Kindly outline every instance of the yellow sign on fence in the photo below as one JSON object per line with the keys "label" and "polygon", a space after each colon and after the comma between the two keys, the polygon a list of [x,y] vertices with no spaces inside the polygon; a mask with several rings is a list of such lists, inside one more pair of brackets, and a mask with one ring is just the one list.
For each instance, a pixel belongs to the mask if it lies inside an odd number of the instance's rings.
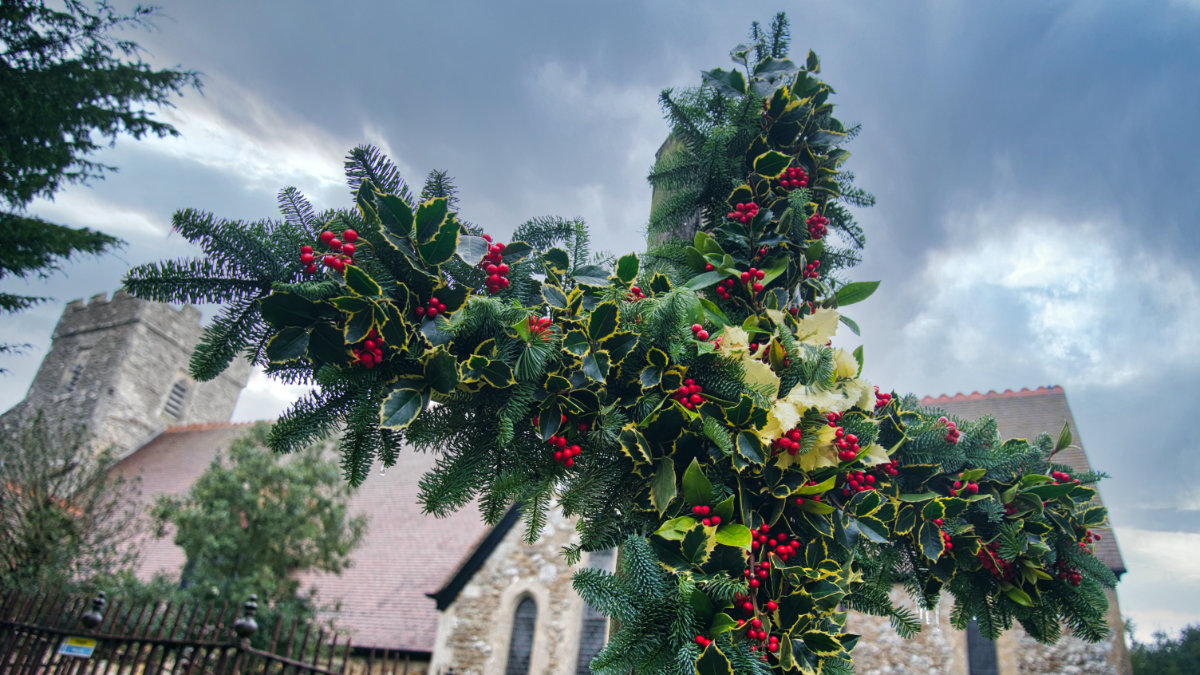
{"label": "yellow sign on fence", "polygon": [[59,654],[83,658],[89,658],[93,653],[97,643],[96,639],[80,637],[66,637],[57,650]]}

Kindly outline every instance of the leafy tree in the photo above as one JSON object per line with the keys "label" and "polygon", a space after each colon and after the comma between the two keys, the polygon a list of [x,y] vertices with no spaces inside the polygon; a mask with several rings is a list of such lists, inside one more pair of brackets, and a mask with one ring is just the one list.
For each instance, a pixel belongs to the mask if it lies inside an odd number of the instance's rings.
{"label": "leafy tree", "polygon": [[314,570],[337,573],[349,565],[349,555],[365,533],[366,518],[348,516],[348,488],[341,480],[337,464],[322,458],[322,447],[311,446],[283,460],[264,448],[268,425],[258,425],[232,443],[226,457],[219,456],[184,496],[162,496],[150,511],[160,537],[173,530],[175,543],[184,549],[187,561],[180,581],[187,595],[203,599],[218,597],[239,603],[253,593],[268,604],[308,606],[305,598],[298,598],[297,571]]}
{"label": "leafy tree", "polygon": [[[80,0],[50,3],[39,0],[7,0],[0,5],[0,234],[7,244],[0,254],[0,279],[49,275],[75,254],[97,255],[121,243],[119,239],[97,231],[50,223],[22,212],[35,197],[52,197],[62,186],[101,177],[116,168],[89,158],[106,140],[111,145],[121,133],[140,138],[149,135],[178,135],[171,125],[155,119],[146,104],[169,105],[171,98],[190,86],[199,87],[198,74],[175,69],[154,69],[140,58],[137,44],[116,35],[127,27],[146,27],[155,10],[140,6],[123,15],[103,0],[94,4]],[[0,292],[0,313],[17,313],[47,298]],[[0,353],[19,351],[20,345],[0,344]]]}
{"label": "leafy tree", "polygon": [[1200,673],[1200,625],[1191,625],[1184,628],[1177,639],[1172,639],[1162,631],[1154,633],[1152,643],[1144,643],[1134,640],[1130,655],[1134,675],[1182,675]]}
{"label": "leafy tree", "polygon": [[0,429],[0,588],[57,589],[72,585],[95,586],[128,568],[136,558],[137,550],[132,534],[139,531],[140,511],[137,505],[138,483],[109,473],[113,457],[107,452],[95,453],[81,429],[58,429],[38,416],[23,425],[9,424]]}

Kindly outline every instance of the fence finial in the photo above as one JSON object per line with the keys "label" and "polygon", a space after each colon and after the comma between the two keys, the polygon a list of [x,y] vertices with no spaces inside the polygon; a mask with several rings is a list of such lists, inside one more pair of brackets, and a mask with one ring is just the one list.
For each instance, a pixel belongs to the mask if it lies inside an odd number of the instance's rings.
{"label": "fence finial", "polygon": [[91,604],[91,610],[81,615],[79,620],[86,629],[91,630],[97,627],[103,621],[103,614],[107,603],[105,592],[99,591]]}
{"label": "fence finial", "polygon": [[247,639],[256,632],[258,627],[254,617],[258,609],[257,594],[252,594],[248,600],[244,603],[244,611],[243,616],[236,620],[234,624],[234,630],[240,638]]}

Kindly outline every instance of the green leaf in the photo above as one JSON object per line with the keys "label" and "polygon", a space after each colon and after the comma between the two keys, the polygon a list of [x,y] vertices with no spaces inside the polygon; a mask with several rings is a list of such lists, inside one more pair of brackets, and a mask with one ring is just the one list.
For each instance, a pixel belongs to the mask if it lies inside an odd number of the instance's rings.
{"label": "green leaf", "polygon": [[362,296],[373,297],[377,297],[381,294],[382,290],[379,284],[372,279],[367,273],[360,268],[354,265],[350,265],[345,268],[345,280],[350,289]]}
{"label": "green leaf", "polygon": [[1068,422],[1064,424],[1063,428],[1060,433],[1054,448],[1052,452],[1056,453],[1067,448],[1071,445],[1073,439]]}
{"label": "green leaf", "polygon": [[438,347],[428,359],[425,364],[425,378],[431,388],[439,393],[446,394],[453,392],[459,381],[458,365],[454,356],[447,351],[445,347]]}
{"label": "green leaf", "polygon": [[354,344],[363,340],[370,331],[374,324],[374,319],[372,311],[362,311],[350,315],[344,330],[344,340],[346,344]]}
{"label": "green leaf", "polygon": [[918,539],[923,555],[931,561],[937,561],[943,552],[944,548],[944,543],[940,528],[930,522],[922,523],[918,531]]}
{"label": "green leaf", "polygon": [[312,328],[310,333],[308,350],[309,356],[316,364],[330,363],[334,364],[343,363],[349,359],[342,332],[335,327],[327,324],[320,324]]}
{"label": "green leaf", "polygon": [[410,379],[405,379],[393,386],[384,400],[380,410],[380,426],[387,429],[398,430],[405,428],[414,421],[427,404],[428,396],[423,390],[416,388],[415,382]]}
{"label": "green leaf", "polygon": [[1027,607],[1034,607],[1035,605],[1031,597],[1026,592],[1019,588],[1010,584],[1007,588],[1003,588],[1003,591],[1007,597],[1015,603]]}
{"label": "green leaf", "polygon": [[724,313],[719,309],[715,303],[705,298],[700,298],[700,302],[703,309],[706,321],[710,322],[721,327],[731,325],[730,321]]}
{"label": "green leaf", "polygon": [[708,634],[714,638],[719,634],[730,631],[737,627],[736,621],[727,614],[723,612],[717,612],[713,617],[709,627]]}
{"label": "green leaf", "polygon": [[715,535],[715,539],[718,544],[734,547],[749,551],[751,547],[752,538],[752,534],[747,526],[737,523],[720,524]]}
{"label": "green leaf", "polygon": [[820,69],[820,62],[818,57],[814,52],[810,50],[807,56],[806,63],[806,70],[811,73],[819,73]]}
{"label": "green leaf", "polygon": [[651,500],[660,518],[669,504],[675,497],[677,493],[674,465],[670,458],[664,457],[658,463],[651,485]]}
{"label": "green leaf", "polygon": [[321,307],[316,303],[291,293],[276,291],[260,301],[260,311],[264,320],[274,328],[283,328],[289,326],[295,326],[306,327],[312,325],[321,313]]}
{"label": "green leaf", "polygon": [[563,348],[570,353],[576,356],[583,357],[589,352],[590,346],[586,335],[581,330],[569,330],[563,340]]}
{"label": "green leaf", "polygon": [[348,313],[354,313],[362,311],[368,311],[372,308],[372,303],[364,297],[350,295],[334,298],[329,301],[334,307],[343,312]]}
{"label": "green leaf", "polygon": [[606,286],[609,278],[608,271],[598,265],[583,265],[576,268],[572,271],[570,277],[580,284],[599,287]]}
{"label": "green leaf", "polygon": [[709,505],[713,497],[713,486],[699,465],[698,460],[694,457],[686,470],[683,477],[684,498],[687,503],[693,505]]}
{"label": "green leaf", "polygon": [[871,296],[879,286],[880,281],[873,281],[869,282],[854,282],[847,284],[838,290],[835,296],[836,303],[838,307],[850,305],[864,300]]}
{"label": "green leaf", "polygon": [[463,261],[472,266],[477,266],[488,252],[489,244],[486,240],[479,236],[462,234],[460,237],[456,248],[456,253]]}
{"label": "green leaf", "polygon": [[616,275],[621,282],[625,284],[630,284],[636,279],[639,269],[639,260],[637,255],[633,253],[629,253],[618,259],[616,269]]}
{"label": "green leaf", "polygon": [[743,431],[738,434],[736,446],[738,454],[747,461],[755,465],[762,465],[765,460],[763,455],[761,443],[757,436],[748,431]]}
{"label": "green leaf", "polygon": [[293,326],[288,326],[270,339],[267,346],[266,353],[270,362],[282,362],[303,358],[307,352],[309,344],[309,334],[305,329]]}
{"label": "green leaf", "polygon": [[560,276],[566,274],[570,266],[570,261],[568,253],[564,250],[559,248],[551,248],[544,253],[541,258],[543,264],[555,274]]}
{"label": "green leaf", "polygon": [[726,71],[720,68],[703,72],[702,76],[704,84],[713,88],[723,95],[734,97],[739,97],[745,95],[747,88],[746,82],[741,72],[736,70]]}
{"label": "green leaf", "polygon": [[861,335],[860,328],[856,322],[850,318],[844,315],[839,315],[840,322],[847,326],[856,336]]}
{"label": "green leaf", "polygon": [[837,655],[842,649],[841,643],[831,634],[820,631],[807,631],[802,634],[801,638],[807,648],[815,654],[822,657],[829,657]]}
{"label": "green leaf", "polygon": [[418,207],[415,218],[416,236],[418,245],[429,242],[440,234],[440,230],[448,215],[447,199],[443,197],[438,197],[425,202]]}
{"label": "green leaf", "polygon": [[682,286],[692,290],[700,290],[709,287],[723,280],[727,275],[715,269],[714,271],[706,272],[690,277]]}
{"label": "green leaf", "polygon": [[552,284],[546,283],[541,288],[543,300],[547,305],[557,309],[565,309],[568,307],[567,296],[561,288]]}
{"label": "green leaf", "polygon": [[710,547],[708,535],[703,527],[696,527],[685,534],[684,538],[681,543],[682,552],[685,559],[689,562],[695,565],[700,565],[708,558]]}
{"label": "green leaf", "polygon": [[787,59],[768,57],[757,63],[753,71],[754,76],[766,76],[782,74],[790,74],[796,72],[799,68],[795,63]]}
{"label": "green leaf", "polygon": [[585,376],[592,380],[603,384],[610,368],[610,361],[608,352],[604,350],[597,350],[586,355],[582,361],[582,370]]}
{"label": "green leaf", "polygon": [[587,327],[589,340],[596,343],[606,339],[616,332],[619,321],[619,310],[616,304],[611,302],[606,302],[598,305],[594,308],[589,318]]}
{"label": "green leaf", "polygon": [[639,382],[642,389],[648,389],[656,387],[660,385],[662,377],[662,370],[655,366],[648,366],[639,373]]}
{"label": "green leaf", "polygon": [[440,265],[450,260],[455,254],[461,232],[460,226],[452,216],[444,220],[430,241],[418,244],[418,250],[421,257],[427,264],[434,266]]}
{"label": "green leaf", "polygon": [[413,214],[410,206],[399,197],[392,194],[376,193],[375,202],[380,220],[384,227],[394,235],[404,238],[411,237],[413,232]]}
{"label": "green leaf", "polygon": [[627,425],[621,432],[618,439],[623,451],[636,465],[641,464],[647,464],[651,461],[650,447],[648,442],[641,432],[636,429],[631,425]]}
{"label": "green leaf", "polygon": [[859,377],[861,376],[864,364],[864,357],[863,346],[861,345],[854,350],[853,354],[858,364],[858,370],[855,377]]}
{"label": "green leaf", "polygon": [[772,150],[758,156],[754,160],[753,165],[755,173],[771,178],[777,178],[787,167],[792,159],[789,156],[779,152]]}

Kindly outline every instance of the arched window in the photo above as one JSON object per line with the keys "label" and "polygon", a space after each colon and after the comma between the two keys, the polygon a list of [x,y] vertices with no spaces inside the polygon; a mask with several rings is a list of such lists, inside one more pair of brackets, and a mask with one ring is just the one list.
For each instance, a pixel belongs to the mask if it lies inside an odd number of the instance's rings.
{"label": "arched window", "polygon": [[178,420],[182,415],[185,400],[188,390],[188,384],[186,380],[180,379],[174,384],[167,398],[163,411],[165,415],[173,419]]}
{"label": "arched window", "polygon": [[529,670],[537,617],[537,609],[536,604],[531,597],[526,596],[518,604],[515,611],[505,673],[507,675],[528,675]]}
{"label": "arched window", "polygon": [[[585,604],[582,618],[580,640],[575,673],[579,675],[590,675],[591,671],[589,665],[591,661],[600,651],[606,643],[608,626],[607,617],[601,612],[589,605]],[[589,554],[588,567],[611,572],[613,568],[615,548],[601,551],[596,551]]]}

